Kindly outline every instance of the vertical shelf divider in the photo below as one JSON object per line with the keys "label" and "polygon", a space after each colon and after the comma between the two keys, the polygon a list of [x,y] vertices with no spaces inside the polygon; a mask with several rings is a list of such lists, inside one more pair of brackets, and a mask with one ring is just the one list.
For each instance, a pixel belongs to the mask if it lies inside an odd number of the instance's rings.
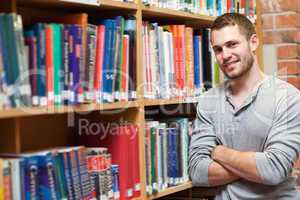
{"label": "vertical shelf divider", "polygon": [[0,138],[1,143],[0,148],[0,152],[3,153],[21,153],[21,135],[20,137],[21,132],[20,127],[19,118],[10,118],[6,119],[1,119],[0,122],[0,133],[1,131]]}
{"label": "vertical shelf divider", "polygon": [[14,122],[15,126],[14,129],[15,145],[16,153],[21,153],[21,125],[20,120],[22,119],[18,118],[14,118]]}
{"label": "vertical shelf divider", "polygon": [[[143,102],[144,95],[143,82],[143,68],[142,63],[143,63],[141,54],[142,50],[142,16],[142,2],[141,0],[137,0],[136,24],[136,62],[137,84],[136,82],[137,97],[139,102]],[[146,198],[146,174],[144,169],[145,163],[145,158],[144,154],[145,150],[144,138],[145,132],[145,117],[144,104],[140,103],[138,115],[138,119],[139,135],[138,134],[139,145],[138,150],[139,148],[139,163],[141,186],[141,196],[139,196],[143,199]]]}
{"label": "vertical shelf divider", "polygon": [[255,25],[256,31],[259,41],[259,46],[257,50],[257,53],[258,63],[262,71],[264,71],[263,60],[263,40],[262,23],[261,10],[262,6],[260,0],[256,0],[256,7],[257,5],[256,11],[256,15],[257,17]]}

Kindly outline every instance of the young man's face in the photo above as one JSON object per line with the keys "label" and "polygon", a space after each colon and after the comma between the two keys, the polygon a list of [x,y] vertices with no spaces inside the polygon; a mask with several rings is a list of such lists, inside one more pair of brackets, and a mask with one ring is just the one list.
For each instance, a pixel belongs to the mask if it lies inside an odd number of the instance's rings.
{"label": "young man's face", "polygon": [[246,74],[251,68],[253,64],[254,60],[254,56],[253,52],[257,47],[257,40],[256,35],[252,35],[252,36],[248,42],[245,35],[241,34],[237,25],[233,26],[227,26],[218,30],[213,30],[211,35],[211,39],[212,45],[217,61],[219,64],[221,69],[226,76],[230,79],[234,79],[239,78]]}

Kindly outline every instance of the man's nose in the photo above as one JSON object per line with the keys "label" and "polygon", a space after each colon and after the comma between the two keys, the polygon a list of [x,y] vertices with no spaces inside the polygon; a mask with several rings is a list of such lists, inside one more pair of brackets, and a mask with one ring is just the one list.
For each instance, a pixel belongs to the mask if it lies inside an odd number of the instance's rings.
{"label": "man's nose", "polygon": [[225,48],[224,48],[222,53],[224,54],[222,56],[225,62],[226,60],[230,59],[231,55],[231,54],[230,50],[229,50]]}

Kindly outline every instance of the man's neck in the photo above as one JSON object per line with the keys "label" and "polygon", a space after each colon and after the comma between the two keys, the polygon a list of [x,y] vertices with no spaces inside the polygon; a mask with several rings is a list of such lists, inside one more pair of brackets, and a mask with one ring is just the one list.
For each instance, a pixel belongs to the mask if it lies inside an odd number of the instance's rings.
{"label": "man's neck", "polygon": [[241,77],[236,79],[230,80],[230,85],[231,91],[233,96],[238,96],[243,95],[241,96],[247,95],[253,91],[257,86],[264,78],[265,77],[264,73],[260,70],[257,64],[253,64],[255,65],[248,71],[248,73]]}

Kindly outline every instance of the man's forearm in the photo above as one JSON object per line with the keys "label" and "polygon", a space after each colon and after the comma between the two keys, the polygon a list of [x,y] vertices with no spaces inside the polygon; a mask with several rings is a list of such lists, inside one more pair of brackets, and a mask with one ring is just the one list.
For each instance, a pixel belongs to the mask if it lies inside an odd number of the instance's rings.
{"label": "man's forearm", "polygon": [[228,148],[224,146],[221,145],[216,147],[212,155],[212,157],[215,161],[219,163],[227,169],[238,176],[247,180],[259,183],[263,183],[260,175],[257,169],[256,164],[255,156],[255,152],[243,152]]}
{"label": "man's forearm", "polygon": [[215,186],[224,185],[230,183],[239,179],[239,176],[238,176],[227,169],[223,167],[223,166],[216,162],[212,162],[209,166],[208,173],[208,178],[210,186]]}

